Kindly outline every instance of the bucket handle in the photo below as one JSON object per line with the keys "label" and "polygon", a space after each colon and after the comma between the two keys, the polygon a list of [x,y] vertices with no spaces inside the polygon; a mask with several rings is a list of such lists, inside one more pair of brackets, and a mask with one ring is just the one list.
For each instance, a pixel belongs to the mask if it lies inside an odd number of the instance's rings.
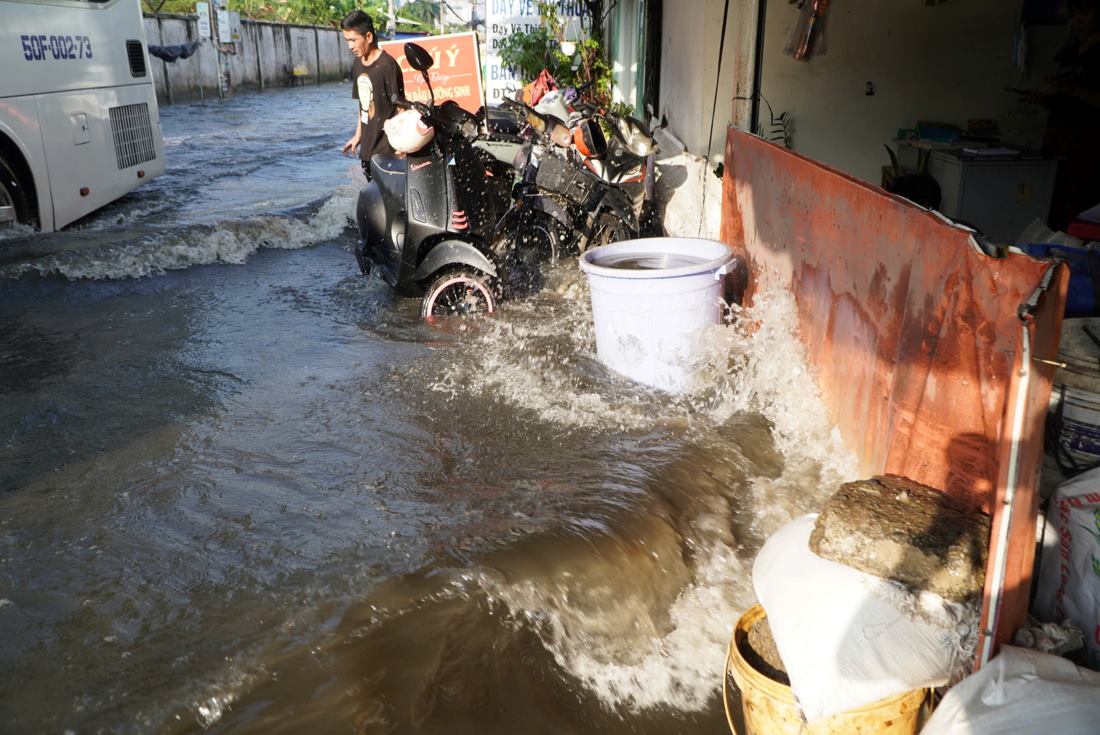
{"label": "bucket handle", "polygon": [[714,271],[714,279],[717,281],[721,280],[724,276],[728,275],[739,261],[738,257],[734,256],[731,259]]}

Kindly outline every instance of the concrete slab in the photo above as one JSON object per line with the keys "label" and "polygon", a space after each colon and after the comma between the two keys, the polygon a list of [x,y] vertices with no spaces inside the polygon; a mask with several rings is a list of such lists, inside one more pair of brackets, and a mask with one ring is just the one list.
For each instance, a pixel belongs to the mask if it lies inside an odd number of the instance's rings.
{"label": "concrete slab", "polygon": [[961,602],[978,599],[983,591],[991,519],[937,490],[898,476],[885,475],[844,484],[825,504],[810,540],[810,548],[820,556],[871,574],[896,581],[914,590],[935,592],[950,601]]}

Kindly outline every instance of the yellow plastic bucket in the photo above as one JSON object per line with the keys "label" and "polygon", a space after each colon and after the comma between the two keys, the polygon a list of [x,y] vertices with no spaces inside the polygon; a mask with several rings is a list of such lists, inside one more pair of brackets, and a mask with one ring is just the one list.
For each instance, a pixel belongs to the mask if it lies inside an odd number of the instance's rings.
{"label": "yellow plastic bucket", "polygon": [[[819,720],[807,725],[800,716],[791,689],[754,669],[741,654],[740,646],[756,623],[766,617],[764,609],[758,604],[743,614],[736,625],[729,649],[723,685],[724,700],[728,675],[732,675],[741,695],[745,732],[738,734],[730,718],[730,726],[735,735],[779,735],[787,733],[794,735],[912,735],[918,732],[923,720],[923,709],[928,693],[925,689],[912,690],[868,705]],[[727,719],[730,714],[727,701]]]}

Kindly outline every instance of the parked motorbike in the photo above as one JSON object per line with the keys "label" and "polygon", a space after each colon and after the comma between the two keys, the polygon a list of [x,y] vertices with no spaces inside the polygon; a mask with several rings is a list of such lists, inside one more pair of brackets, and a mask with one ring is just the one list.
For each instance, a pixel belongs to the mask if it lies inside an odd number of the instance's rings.
{"label": "parked motorbike", "polygon": [[526,216],[529,222],[525,230],[536,227],[552,239],[554,253],[565,251],[578,253],[592,247],[638,236],[638,223],[630,197],[619,186],[609,183],[578,163],[573,156],[574,137],[567,125],[556,116],[541,113],[520,101],[508,100],[506,106],[522,113],[535,137],[520,149],[515,162],[521,181],[517,184],[513,209],[505,219]]}
{"label": "parked motorbike", "polygon": [[[510,207],[515,170],[471,145],[480,135],[480,120],[450,100],[436,106],[429,80],[430,104],[394,98],[395,105],[416,110],[425,124],[434,129],[434,137],[424,148],[404,156],[374,156],[371,161],[372,180],[361,189],[356,210],[360,236],[355,255],[364,274],[374,269],[402,295],[422,297],[421,316],[432,317],[494,311],[500,298],[509,296],[509,285],[526,278],[543,250],[521,240],[503,248],[500,227]],[[409,42],[404,48],[407,61],[427,79],[433,59],[421,46]]]}
{"label": "parked motorbike", "polygon": [[[655,191],[657,143],[653,132],[644,123],[634,117],[605,110],[582,96],[584,87],[560,90],[548,94],[547,106],[569,107],[570,125],[574,133],[574,143],[584,165],[605,181],[622,186],[632,198],[639,213],[639,225],[643,236],[658,236],[662,234],[656,203]],[[666,120],[657,128],[666,126]]]}
{"label": "parked motorbike", "polygon": [[483,134],[474,142],[474,146],[490,153],[499,161],[507,165],[511,166],[519,150],[526,141],[523,134],[526,123],[524,119],[512,109],[498,106],[490,106],[479,109],[479,118],[484,121]]}

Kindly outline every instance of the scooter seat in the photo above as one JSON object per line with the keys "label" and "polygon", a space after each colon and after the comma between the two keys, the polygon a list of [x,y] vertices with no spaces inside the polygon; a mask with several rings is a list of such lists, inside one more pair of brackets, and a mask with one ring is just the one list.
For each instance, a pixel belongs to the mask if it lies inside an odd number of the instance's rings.
{"label": "scooter seat", "polygon": [[404,175],[407,171],[407,158],[387,155],[376,155],[372,157],[372,164],[382,172],[387,173]]}

